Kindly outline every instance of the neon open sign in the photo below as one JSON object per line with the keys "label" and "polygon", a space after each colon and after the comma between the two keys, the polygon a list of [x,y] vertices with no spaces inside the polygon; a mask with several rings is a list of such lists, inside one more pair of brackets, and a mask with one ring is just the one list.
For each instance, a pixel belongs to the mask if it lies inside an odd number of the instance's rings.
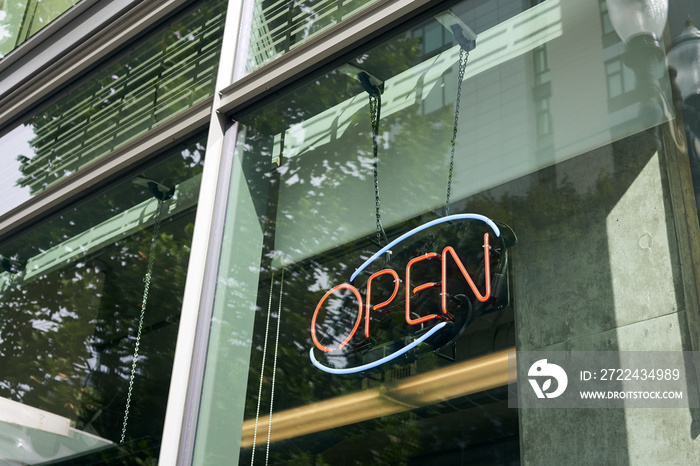
{"label": "neon open sign", "polygon": [[[508,233],[504,235],[495,221],[479,214],[457,214],[431,221],[402,235],[374,254],[351,275],[350,282],[332,287],[318,302],[311,320],[311,334],[314,345],[322,358],[328,360],[336,355],[343,356],[342,367],[333,367],[323,364],[316,356],[314,346],[310,350],[310,360],[318,369],[335,374],[348,374],[367,371],[405,355],[424,343],[436,350],[455,340],[467,325],[478,315],[489,309],[501,309],[507,304],[508,294],[506,279],[506,249],[516,241],[511,230],[503,225]],[[371,323],[385,319],[388,314],[394,314],[391,326],[404,326],[414,339],[404,344],[391,343],[389,353],[371,357],[366,361],[370,341],[374,339]],[[338,328],[321,322],[325,310],[327,321],[330,307],[335,307],[335,315],[340,315],[347,324]],[[383,262],[386,253],[404,247],[403,258],[392,262],[401,264],[402,279],[397,267]],[[369,276],[363,287],[352,284],[360,275]],[[325,338],[341,342],[334,345],[320,341]],[[372,273],[367,270],[381,265],[381,269]],[[399,311],[404,318],[397,323],[396,315]],[[436,250],[424,252],[426,246]],[[346,298],[337,298],[342,292]],[[325,332],[318,328],[325,325]],[[422,253],[416,254],[418,248]]]}

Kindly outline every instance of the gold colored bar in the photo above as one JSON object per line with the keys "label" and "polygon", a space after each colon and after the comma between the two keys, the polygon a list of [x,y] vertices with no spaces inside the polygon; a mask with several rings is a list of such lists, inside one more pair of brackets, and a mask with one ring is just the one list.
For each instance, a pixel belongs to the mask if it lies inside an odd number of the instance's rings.
{"label": "gold colored bar", "polygon": [[[460,397],[509,384],[508,357],[515,357],[515,347],[501,351],[419,375],[377,388],[363,391],[279,412],[272,415],[271,442],[278,441],[402,412],[423,406]],[[252,447],[256,425],[256,419],[247,419],[243,425],[241,447]],[[256,444],[267,443],[269,416],[258,419]]]}

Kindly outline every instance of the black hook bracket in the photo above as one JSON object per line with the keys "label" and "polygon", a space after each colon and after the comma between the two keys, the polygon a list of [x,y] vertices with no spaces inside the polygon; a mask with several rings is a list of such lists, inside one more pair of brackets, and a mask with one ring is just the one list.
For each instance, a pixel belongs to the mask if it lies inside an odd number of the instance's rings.
{"label": "black hook bracket", "polygon": [[442,26],[453,34],[455,40],[466,53],[471,52],[476,46],[477,34],[455,14],[451,10],[447,10],[435,16],[435,18]]}
{"label": "black hook bracket", "polygon": [[132,181],[133,184],[147,188],[151,195],[156,199],[160,201],[164,201],[168,200],[172,198],[175,192],[175,187],[169,187],[150,179],[146,178],[142,176],[136,176]]}
{"label": "black hook bracket", "polygon": [[168,200],[173,197],[175,191],[174,187],[168,189],[164,186],[159,184],[152,181],[148,181],[147,185],[150,193],[157,199],[161,201]]}
{"label": "black hook bracket", "polygon": [[7,258],[3,257],[0,261],[0,264],[4,270],[11,274],[15,275],[20,273],[24,271],[26,267],[27,261],[21,261]]}
{"label": "black hook bracket", "polygon": [[346,63],[338,67],[339,72],[346,75],[351,78],[359,81],[363,89],[371,96],[376,97],[384,93],[384,82],[375,76],[364,70],[350,63]]}
{"label": "black hook bracket", "polygon": [[[450,26],[454,37],[457,42],[465,52],[469,52],[476,48],[476,38],[471,39],[465,36],[463,28],[458,24],[454,24]],[[470,36],[474,35],[472,31],[467,31]]]}
{"label": "black hook bracket", "polygon": [[372,78],[366,71],[361,71],[357,76],[360,83],[365,91],[371,96],[377,96],[382,94],[383,92],[384,83],[382,82],[376,86],[372,84]]}

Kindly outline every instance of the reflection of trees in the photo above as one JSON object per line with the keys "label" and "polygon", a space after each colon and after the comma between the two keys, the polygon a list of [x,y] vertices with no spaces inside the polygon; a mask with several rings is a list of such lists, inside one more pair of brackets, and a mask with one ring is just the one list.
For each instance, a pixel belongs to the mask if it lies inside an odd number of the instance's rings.
{"label": "reflection of trees", "polygon": [[[352,115],[347,128],[341,133],[329,128],[330,144],[320,144],[288,160],[282,152],[283,165],[272,175],[272,159],[283,143],[275,142],[275,135],[284,135],[289,129],[341,104],[354,96],[366,96],[359,82],[339,72],[333,72],[317,79],[260,112],[245,117],[247,153],[256,155],[247,157],[243,162],[258,214],[268,222],[278,222],[277,229],[268,231],[278,236],[294,230],[293,225],[310,225],[309,234],[293,238],[299,251],[314,250],[313,244],[321,238],[324,243],[332,243],[340,225],[347,222],[366,224],[366,230],[374,230],[374,201],[372,159],[372,142],[369,107]],[[424,114],[419,104],[402,111],[383,116],[380,125],[380,136],[385,132],[389,133],[388,148],[382,146],[379,151],[379,189],[383,212],[397,211],[416,203],[438,205],[444,201],[446,188],[437,192],[421,180],[447,180],[447,157],[454,115],[452,106],[448,105],[430,114]],[[416,62],[421,53],[418,39],[403,37],[350,62],[382,79],[387,79],[407,69],[407,63]],[[285,193],[281,208],[269,213],[265,201],[268,197],[268,188]],[[357,218],[358,205],[366,205],[366,209],[358,208],[367,215]],[[388,184],[389,179],[405,182]],[[261,177],[267,177],[268,181],[260,183]],[[388,202],[387,197],[400,202]]]}
{"label": "reflection of trees", "polygon": [[[0,355],[5,363],[0,368],[0,395],[74,420],[77,428],[115,441],[119,440],[137,325],[150,237],[149,231],[143,231],[102,250],[91,259],[43,276],[34,281],[15,286],[2,297],[4,310],[0,328]],[[127,438],[158,436],[161,431],[177,327],[179,313],[189,250],[189,234],[194,214],[164,224],[158,240],[158,253],[144,327]]]}
{"label": "reflection of trees", "polygon": [[[150,246],[153,228],[149,226],[127,237],[118,239],[85,256],[70,259],[71,263],[26,280],[20,275],[13,278],[14,284],[0,295],[0,359],[0,396],[72,419],[77,429],[117,442],[120,438]],[[157,251],[140,348],[127,431],[127,451],[156,458],[164,417],[195,213],[191,209],[163,219],[156,245]],[[151,198],[146,189],[127,181],[53,218],[47,223],[0,248],[2,255],[27,260],[82,233]],[[204,149],[199,136],[180,145],[175,155],[138,174],[170,186],[176,186],[201,172]],[[134,464],[131,456],[125,464]],[[92,236],[104,230],[97,228]]]}
{"label": "reflection of trees", "polygon": [[[315,304],[330,286],[345,282],[356,267],[378,249],[372,238],[361,238],[285,267],[281,317],[277,315],[281,272],[270,265],[276,229],[284,228],[286,223],[323,224],[324,240],[333,246],[334,224],[314,214],[314,206],[323,206],[323,211],[342,210],[342,205],[328,207],[329,197],[319,196],[310,183],[312,177],[327,176],[342,183],[354,177],[359,181],[371,180],[371,171],[339,170],[354,155],[369,151],[369,124],[359,115],[352,123],[346,140],[337,141],[338,150],[323,146],[287,162],[282,174],[270,170],[272,147],[265,139],[284,130],[284,126],[259,130],[266,124],[284,121],[284,112],[277,108],[268,120],[255,114],[247,133],[246,172],[251,186],[273,202],[266,206],[260,201],[258,209],[266,238],[246,399],[245,419],[255,419],[259,400],[261,416],[268,416],[272,394],[272,358],[277,357],[273,412],[277,412],[358,391],[373,383],[382,383],[382,374],[372,378],[329,376],[310,366],[307,350],[313,346],[308,329]],[[555,261],[582,259],[598,265],[607,252],[599,246],[607,239],[599,230],[609,213],[648,161],[651,133],[647,132],[545,169],[467,199],[455,201],[454,212],[477,212],[511,225],[520,239],[512,254],[522,270],[533,273],[516,277],[521,287],[543,285],[535,272],[553,272]],[[480,465],[517,458],[517,414],[509,412],[502,401],[505,393],[496,390],[413,409],[401,415],[370,420],[271,444],[271,457],[281,464],[332,464],[341,461],[369,464],[403,464],[431,457],[455,458],[478,450]],[[444,166],[417,156],[436,140],[429,132],[451,127],[451,113],[448,108],[444,121],[432,114],[430,122],[417,112],[402,111],[391,124],[402,125],[396,145],[401,145],[402,171],[391,176],[416,177],[416,171],[444,173]],[[289,180],[288,172],[297,176],[297,180],[283,189],[284,196],[290,193],[307,206],[280,212],[274,208],[278,184]],[[449,363],[430,354],[417,362],[417,371],[422,373]],[[390,239],[433,217],[428,213],[388,232]],[[589,272],[573,268],[548,277],[569,283]],[[268,308],[272,314],[264,374],[260,374]],[[459,361],[470,357],[467,340],[475,335],[464,333],[457,354]],[[546,291],[563,301],[569,294],[565,285],[549,286]],[[594,282],[604,287],[607,271],[591,266]],[[265,432],[258,432],[256,456],[265,454]],[[280,347],[274,345],[275,317],[280,317]],[[473,325],[485,327],[499,319],[485,316]],[[426,194],[406,189],[407,202]],[[251,449],[242,451],[242,462],[250,459]],[[593,244],[594,254],[583,254],[587,244]],[[263,390],[258,401],[258,384],[263,380]],[[274,273],[274,287],[270,290],[270,274]],[[311,238],[299,237],[300,244]],[[505,318],[512,321],[511,309]],[[279,108],[294,109],[290,104]]]}
{"label": "reflection of trees", "polygon": [[[272,165],[276,135],[284,134],[294,124],[303,122],[355,95],[364,95],[360,85],[346,76],[334,72],[317,79],[265,108],[241,120],[245,128],[245,151],[242,162],[264,235],[264,246],[248,380],[244,419],[254,419],[258,410],[261,417],[269,415],[272,396],[272,361],[276,359],[274,413],[359,391],[375,381],[362,377],[338,377],[321,372],[309,363],[308,352],[313,345],[310,335],[311,316],[318,301],[330,287],[347,281],[355,267],[378,250],[374,234],[337,247],[338,222],[346,222],[350,212],[361,196],[348,198],[332,194],[335,186],[353,186],[367,198],[367,217],[352,221],[367,221],[369,231],[373,230],[374,211],[371,136],[368,110],[356,113],[344,133],[328,144],[321,144],[300,155],[283,160],[279,169]],[[399,205],[381,205],[386,209],[400,210],[412,205],[441,205],[446,191],[432,192],[420,181],[429,178],[447,180],[447,159],[452,129],[454,110],[450,104],[426,116],[416,105],[382,118],[379,132],[390,131],[398,136],[389,141],[391,151],[380,149],[380,195],[383,178],[408,181],[393,185],[392,199],[403,199]],[[363,464],[407,464],[425,445],[427,434],[421,430],[423,421],[408,413],[385,417],[273,444],[270,453],[277,463],[300,464],[350,463],[355,459],[342,456],[362,450]],[[420,52],[417,40],[403,37],[375,50],[352,63],[385,80],[406,69],[406,64],[418,62]],[[276,236],[295,225],[309,225],[305,234],[295,238],[296,246],[303,251],[314,250],[305,243],[320,239],[329,247],[323,252],[285,268],[281,308],[281,315],[277,316],[282,272],[273,262]],[[434,217],[432,213],[427,212],[417,218],[386,230],[391,239]],[[447,364],[432,354],[421,361],[421,372]],[[381,171],[382,156],[400,158],[402,162],[390,173]],[[265,456],[265,432],[258,432],[256,458]],[[242,450],[241,462],[250,462],[251,448]],[[280,322],[280,346],[275,346],[275,334],[278,317]],[[229,305],[231,321],[235,319],[235,305]],[[265,345],[268,311],[272,316]],[[287,208],[278,207],[278,196],[284,196],[283,203]],[[435,413],[456,408],[437,406]],[[508,424],[503,430],[512,436],[512,425]],[[264,374],[261,370],[264,349],[266,353]],[[262,379],[262,392],[258,398],[258,387]]]}
{"label": "reflection of trees", "polygon": [[49,1],[33,0],[18,1],[14,0],[10,0],[2,8],[6,11],[15,12],[15,16],[14,21],[21,21],[17,36],[8,38],[15,42],[11,46],[5,47],[8,52],[23,43],[30,37],[47,25],[75,4],[78,0]]}
{"label": "reflection of trees", "polygon": [[[73,237],[78,233],[87,231],[99,224],[151,198],[151,195],[146,187],[134,184],[130,179],[110,189],[107,193],[98,195],[68,210],[59,212],[50,219],[50,227],[42,227],[32,229],[8,243],[0,245],[0,256],[14,259],[23,262]],[[205,150],[201,135],[197,135],[172,149],[173,152],[178,152],[179,156],[168,158],[154,167],[141,171],[139,175],[148,179],[153,179],[167,186],[175,186],[201,172],[201,167]]]}
{"label": "reflection of trees", "polygon": [[[536,280],[563,280],[550,287],[555,308],[562,303],[553,298],[570,294],[571,280],[585,280],[589,272],[597,278],[587,284],[590,292],[596,294],[593,303],[605,308],[605,299],[597,295],[609,279],[603,258],[608,257],[605,248],[597,250],[599,244],[608,240],[598,229],[605,228],[607,216],[649,161],[654,133],[646,132],[522,178],[455,203],[455,211],[477,212],[512,224],[520,240],[512,253],[521,273],[515,280],[522,288],[535,272],[552,273]],[[493,398],[503,399],[504,393],[493,391],[438,403],[399,415],[367,421],[272,444],[271,453],[277,462],[291,464],[334,464],[338,461],[361,464],[406,464],[419,458],[429,460],[477,451],[482,465],[517,457],[517,416]],[[286,268],[281,319],[281,345],[278,351],[274,412],[362,390],[368,382],[360,378],[330,376],[317,372],[308,362],[310,316],[315,304],[325,291],[323,283],[337,284],[347,280],[358,259],[375,251],[377,247],[367,240],[359,240]],[[266,312],[268,308],[269,274],[265,274],[261,288],[249,382],[249,395],[246,400],[246,419],[255,418]],[[264,376],[261,415],[269,414],[271,367],[268,363]],[[421,361],[418,370],[423,372],[447,363],[430,356]],[[277,271],[272,303],[273,318],[278,307],[279,275]],[[596,267],[584,271],[574,266],[590,259]],[[259,454],[265,455],[265,432],[259,433]],[[575,273],[554,267],[570,260]],[[268,341],[268,359],[275,347]],[[468,358],[468,354],[459,349],[458,358]],[[243,458],[249,458],[249,450],[243,452]],[[461,341],[472,337],[464,334]],[[609,318],[603,311],[601,319]]]}

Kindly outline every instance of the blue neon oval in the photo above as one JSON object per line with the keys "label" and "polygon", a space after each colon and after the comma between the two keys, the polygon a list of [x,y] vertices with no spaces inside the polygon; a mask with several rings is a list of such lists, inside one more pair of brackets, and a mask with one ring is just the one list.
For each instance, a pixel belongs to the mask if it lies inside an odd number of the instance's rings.
{"label": "blue neon oval", "polygon": [[381,249],[361,265],[352,275],[349,282],[351,282],[369,265],[388,251],[393,247],[417,233],[435,225],[455,220],[461,220],[468,219],[479,220],[489,225],[494,232],[496,237],[500,237],[500,230],[496,224],[490,219],[482,215],[468,213],[466,214],[456,214],[434,220],[413,229],[397,238]]}

